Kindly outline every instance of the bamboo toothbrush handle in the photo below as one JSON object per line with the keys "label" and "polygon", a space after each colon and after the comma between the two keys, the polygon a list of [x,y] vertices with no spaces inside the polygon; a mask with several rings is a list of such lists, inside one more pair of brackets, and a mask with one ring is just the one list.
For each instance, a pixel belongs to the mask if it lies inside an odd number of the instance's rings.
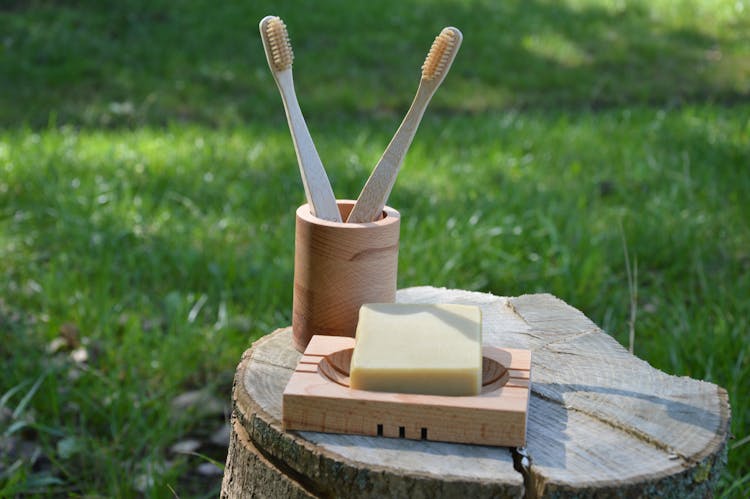
{"label": "bamboo toothbrush handle", "polygon": [[306,197],[311,207],[312,214],[323,219],[336,222],[342,222],[341,217],[332,188],[309,132],[299,106],[294,89],[291,68],[275,73],[276,78],[283,102],[297,157]]}
{"label": "bamboo toothbrush handle", "polygon": [[457,28],[447,27],[442,30],[433,43],[422,67],[422,75],[416,95],[403,121],[365,185],[347,221],[364,223],[376,220],[383,209],[394,184],[404,157],[413,139],[420,121],[431,98],[445,77],[454,59],[462,40],[462,34]]}
{"label": "bamboo toothbrush handle", "polygon": [[437,86],[421,84],[411,105],[400,126],[367,181],[357,200],[355,205],[346,222],[362,223],[369,222],[376,220],[383,209],[394,185],[406,152],[409,148],[428,104]]}

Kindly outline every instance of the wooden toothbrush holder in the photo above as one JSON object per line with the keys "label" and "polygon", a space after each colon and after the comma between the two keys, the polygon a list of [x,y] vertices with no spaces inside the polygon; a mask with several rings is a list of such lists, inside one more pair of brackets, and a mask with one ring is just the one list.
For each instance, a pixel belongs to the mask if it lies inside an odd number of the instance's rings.
{"label": "wooden toothbrush holder", "polygon": [[[300,352],[304,351],[313,335],[344,336],[355,337],[359,308],[366,303],[394,303],[396,294],[400,220],[399,212],[386,206],[380,218],[374,222],[358,223],[332,222],[311,215],[309,204],[298,207],[296,214],[294,284],[292,329],[294,346]],[[337,200],[342,220],[346,220],[355,203],[351,200]]]}

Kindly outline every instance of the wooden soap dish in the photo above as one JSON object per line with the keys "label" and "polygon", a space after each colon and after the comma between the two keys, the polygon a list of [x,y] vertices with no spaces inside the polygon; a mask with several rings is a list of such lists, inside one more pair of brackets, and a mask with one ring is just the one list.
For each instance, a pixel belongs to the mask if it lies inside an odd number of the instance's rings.
{"label": "wooden soap dish", "polygon": [[530,383],[531,351],[483,346],[483,387],[478,396],[438,396],[357,390],[349,388],[349,365],[354,345],[354,338],[316,335],[310,341],[283,393],[282,421],[284,429],[379,436],[500,446],[524,446],[525,442]]}

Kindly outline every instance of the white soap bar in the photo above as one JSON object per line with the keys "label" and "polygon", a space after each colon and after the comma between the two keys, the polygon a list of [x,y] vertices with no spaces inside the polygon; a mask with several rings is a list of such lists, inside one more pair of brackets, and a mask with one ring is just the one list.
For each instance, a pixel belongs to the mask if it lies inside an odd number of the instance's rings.
{"label": "white soap bar", "polygon": [[360,308],[355,344],[350,367],[350,386],[354,389],[408,393],[469,396],[479,394],[481,389],[482,371],[481,310],[478,306],[451,304],[388,304],[365,304]]}

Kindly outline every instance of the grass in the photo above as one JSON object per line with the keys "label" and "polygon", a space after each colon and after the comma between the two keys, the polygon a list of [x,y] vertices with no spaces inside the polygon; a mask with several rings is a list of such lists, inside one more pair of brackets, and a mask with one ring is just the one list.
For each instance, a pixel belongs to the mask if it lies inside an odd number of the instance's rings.
{"label": "grass", "polygon": [[[268,12],[285,17],[295,47],[296,90],[338,197],[355,197],[398,123],[417,86],[418,69],[433,37],[443,25],[456,24],[466,35],[461,53],[421,126],[389,203],[402,212],[399,286],[429,284],[511,295],[538,291],[551,292],[580,309],[627,347],[632,306],[624,244],[632,267],[638,262],[634,353],[665,372],[713,381],[729,390],[734,437],[717,496],[740,497],[750,481],[749,394],[750,236],[746,199],[750,196],[750,14],[750,3],[697,1],[435,2],[323,3],[302,11],[287,2],[218,5],[204,1],[111,3],[84,1],[11,3],[0,8],[5,33],[0,52],[0,171],[0,358],[4,367],[0,393],[0,495],[37,494],[171,497],[216,496],[221,477],[200,478],[194,470],[205,458],[172,452],[169,447],[189,437],[203,442],[199,453],[222,462],[226,450],[206,443],[225,415],[173,407],[178,396],[204,387],[213,399],[227,401],[238,356],[258,336],[290,323],[294,208],[302,202],[302,191],[280,100],[266,68],[256,24]],[[84,347],[88,361],[76,361],[67,351]],[[55,354],[49,345],[62,337],[67,345]]]}

